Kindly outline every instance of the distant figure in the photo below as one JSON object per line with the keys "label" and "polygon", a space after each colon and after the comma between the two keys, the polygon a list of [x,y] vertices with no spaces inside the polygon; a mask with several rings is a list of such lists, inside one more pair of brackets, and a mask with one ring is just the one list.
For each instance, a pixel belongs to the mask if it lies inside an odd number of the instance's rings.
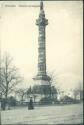
{"label": "distant figure", "polygon": [[29,111],[30,110],[34,109],[34,107],[32,97],[30,97],[30,100],[28,106]]}
{"label": "distant figure", "polygon": [[1,109],[4,110],[5,110],[6,106],[6,100],[4,99],[2,99],[1,104]]}

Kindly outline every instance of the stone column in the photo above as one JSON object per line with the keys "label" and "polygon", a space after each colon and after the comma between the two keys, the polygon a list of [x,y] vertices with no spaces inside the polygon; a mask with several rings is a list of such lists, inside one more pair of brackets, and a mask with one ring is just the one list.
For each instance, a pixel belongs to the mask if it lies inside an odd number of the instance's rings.
{"label": "stone column", "polygon": [[48,26],[48,21],[45,17],[45,13],[44,13],[42,1],[40,7],[40,12],[39,17],[36,21],[36,25],[38,25],[39,31],[38,44],[38,75],[46,75],[46,37],[45,34],[46,36],[45,32],[46,34],[45,29],[47,24]]}

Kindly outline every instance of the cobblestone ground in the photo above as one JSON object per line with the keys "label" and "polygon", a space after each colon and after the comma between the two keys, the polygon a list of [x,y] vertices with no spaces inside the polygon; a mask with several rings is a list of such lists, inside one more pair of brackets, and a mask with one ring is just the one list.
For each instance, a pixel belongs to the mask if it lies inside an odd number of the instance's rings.
{"label": "cobblestone ground", "polygon": [[16,109],[4,111],[1,112],[2,118],[2,124],[78,124],[83,123],[83,104],[72,104],[72,105],[56,106],[51,106],[39,107],[35,107],[35,109],[33,110],[28,110],[27,107]]}

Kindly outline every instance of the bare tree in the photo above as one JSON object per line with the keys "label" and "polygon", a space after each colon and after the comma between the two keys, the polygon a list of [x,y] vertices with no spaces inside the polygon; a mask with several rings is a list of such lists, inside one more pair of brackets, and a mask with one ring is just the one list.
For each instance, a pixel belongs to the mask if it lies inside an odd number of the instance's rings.
{"label": "bare tree", "polygon": [[57,74],[55,75],[54,71],[50,72],[48,72],[49,77],[51,78],[50,83],[50,96],[53,97],[55,97],[53,96],[57,94],[57,88],[58,90],[57,86],[56,88],[57,80],[56,78]]}
{"label": "bare tree", "polygon": [[78,96],[81,101],[83,98],[83,83],[80,81],[78,85],[75,89],[73,89],[74,98],[76,101]]}
{"label": "bare tree", "polygon": [[81,93],[81,89],[80,88],[76,88],[73,90],[74,98],[76,101],[78,96],[79,96],[79,100],[81,95],[80,96]]}
{"label": "bare tree", "polygon": [[22,101],[23,102],[25,94],[26,96],[27,90],[28,89],[25,89],[19,88],[21,89],[17,89],[15,92],[18,97],[19,97],[20,101]]}
{"label": "bare tree", "polygon": [[12,93],[12,92],[17,84],[22,82],[22,76],[21,78],[18,72],[18,70],[13,64],[13,57],[12,59],[10,55],[6,53],[2,60],[1,71],[1,81],[0,85],[2,92],[2,93],[4,96],[7,101],[7,99],[9,94]]}

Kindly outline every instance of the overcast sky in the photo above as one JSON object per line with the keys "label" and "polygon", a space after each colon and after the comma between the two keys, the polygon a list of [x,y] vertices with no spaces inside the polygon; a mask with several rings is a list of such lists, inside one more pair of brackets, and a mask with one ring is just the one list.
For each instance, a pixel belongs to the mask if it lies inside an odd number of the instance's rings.
{"label": "overcast sky", "polygon": [[[82,33],[83,27],[82,22],[83,24],[83,16],[82,18],[83,13],[82,8],[83,10],[83,5],[81,1],[67,1],[69,2],[63,1],[53,1],[51,2],[48,1],[44,2],[44,8],[46,16],[48,20],[49,24],[46,28],[46,44],[47,70],[48,72],[52,72],[56,75],[57,81],[61,87],[65,89],[72,88],[76,86],[76,88],[81,81],[82,83],[83,69],[83,37]],[[39,1],[33,2],[35,1],[29,2],[24,2],[16,1],[8,2],[4,1],[6,2],[0,2],[0,17],[1,15],[0,24],[0,40],[2,44],[1,48],[2,52],[2,55],[6,50],[14,59],[14,64],[20,69],[20,73],[24,76],[26,82],[22,85],[25,87],[29,86],[30,84],[34,84],[32,79],[37,73],[37,68],[38,48],[38,28],[35,24],[37,17],[38,19],[39,11],[39,7],[30,7],[28,6],[35,5],[39,5]],[[10,5],[16,5],[16,7],[7,7]],[[19,7],[19,5],[23,5],[27,7]]]}

